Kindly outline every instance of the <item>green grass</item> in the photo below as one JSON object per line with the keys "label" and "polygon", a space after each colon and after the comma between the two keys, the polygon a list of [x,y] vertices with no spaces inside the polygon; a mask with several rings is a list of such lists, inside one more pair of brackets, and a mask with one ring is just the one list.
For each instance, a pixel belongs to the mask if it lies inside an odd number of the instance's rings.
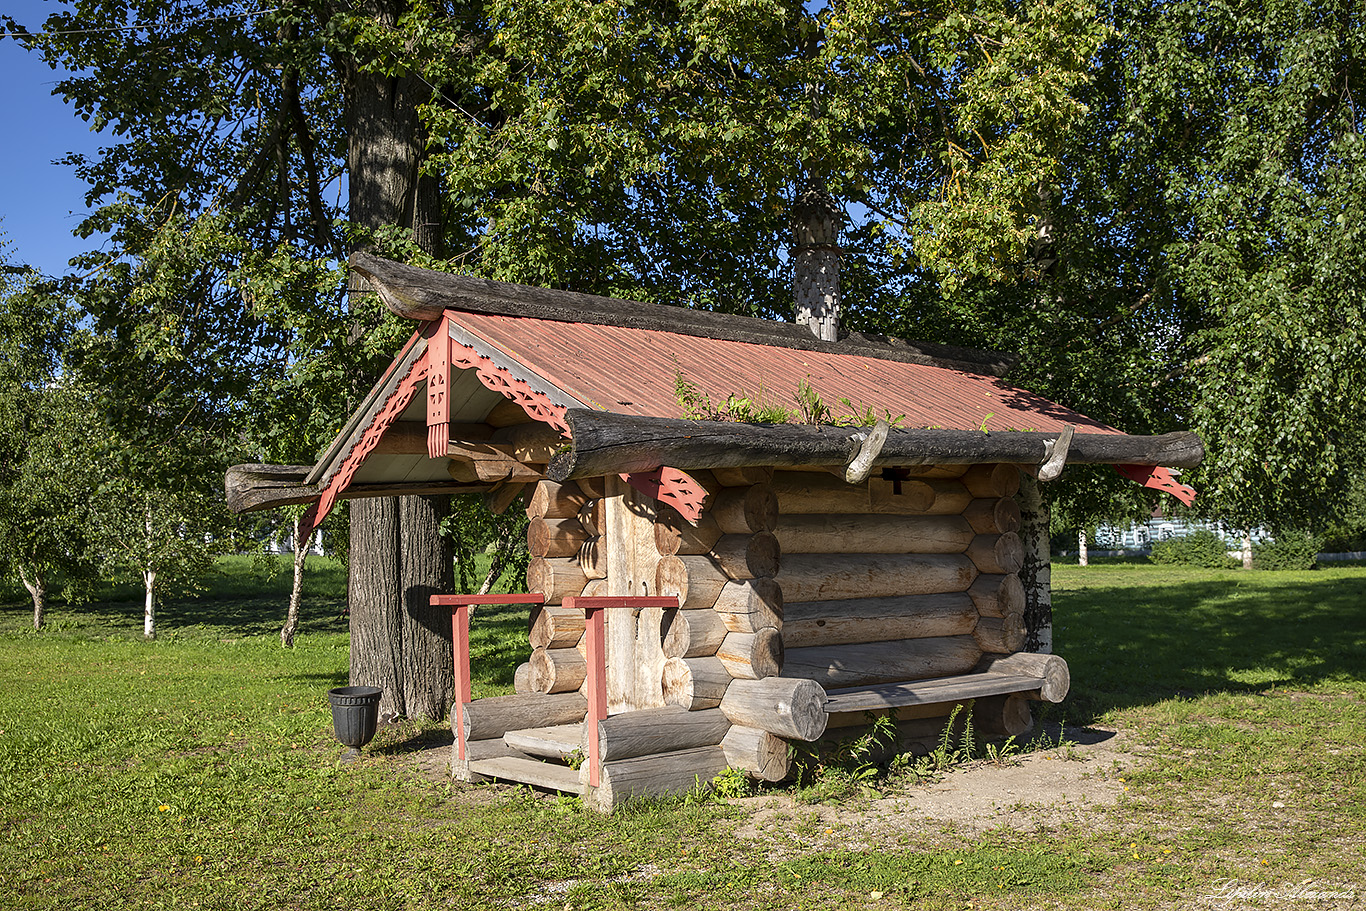
{"label": "green grass", "polygon": [[[118,588],[85,606],[54,605],[48,632],[33,634],[22,589],[0,602],[0,883],[8,908],[552,908],[849,908],[1190,907],[1224,879],[1273,887],[1309,880],[1366,887],[1366,571],[1357,568],[1271,574],[1127,565],[1054,568],[1057,647],[1072,667],[1073,694],[1060,710],[1070,722],[1123,729],[1140,757],[1131,768],[1089,770],[1125,779],[1123,797],[1084,823],[1058,823],[1028,834],[1001,828],[976,837],[947,827],[905,827],[879,839],[819,821],[810,806],[779,825],[790,838],[780,851],[771,840],[735,838],[747,814],[742,805],[693,798],[637,805],[608,818],[584,812],[574,800],[503,788],[433,785],[403,759],[438,729],[410,723],[385,729],[354,764],[340,764],[324,693],[346,679],[345,575],[324,560],[310,566],[303,632],[292,651],[277,644],[288,584],[241,561],[224,561],[204,596],[165,604],[157,642],[141,641],[138,591]],[[524,646],[525,614],[509,609],[476,618],[475,668],[481,694],[505,691]]]}

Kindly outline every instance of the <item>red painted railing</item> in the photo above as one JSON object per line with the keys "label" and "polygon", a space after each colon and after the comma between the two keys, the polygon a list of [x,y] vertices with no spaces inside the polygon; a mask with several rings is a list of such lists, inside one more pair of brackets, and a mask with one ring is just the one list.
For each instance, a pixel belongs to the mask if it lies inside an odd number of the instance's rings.
{"label": "red painted railing", "polygon": [[[628,609],[636,614],[647,608],[673,609],[679,607],[678,597],[622,596],[566,596],[563,601],[564,608],[584,610],[585,615],[586,687],[588,704],[585,725],[588,748],[589,786],[599,787],[601,779],[601,761],[598,723],[608,717],[606,678],[605,611],[609,609]],[[434,606],[449,606],[453,608],[452,621],[456,691],[453,709],[453,722],[458,760],[467,758],[463,731],[463,707],[472,697],[469,645],[469,608],[476,605],[544,604],[543,594],[524,593],[503,595],[433,595],[430,602]]]}
{"label": "red painted railing", "polygon": [[521,593],[501,595],[433,595],[430,600],[431,605],[453,607],[452,628],[454,651],[454,671],[456,690],[453,709],[453,726],[457,748],[457,759],[465,759],[465,741],[463,735],[463,706],[472,700],[469,627],[470,607],[478,605],[486,606],[516,604],[540,605],[544,603],[544,596],[540,594]]}
{"label": "red painted railing", "polygon": [[566,596],[563,601],[565,608],[581,609],[585,611],[586,683],[588,706],[585,722],[586,739],[588,745],[589,785],[597,788],[600,784],[601,762],[598,723],[607,717],[605,629],[605,610],[610,609],[629,609],[636,613],[643,609],[654,607],[673,609],[679,606],[678,597],[618,596]]}

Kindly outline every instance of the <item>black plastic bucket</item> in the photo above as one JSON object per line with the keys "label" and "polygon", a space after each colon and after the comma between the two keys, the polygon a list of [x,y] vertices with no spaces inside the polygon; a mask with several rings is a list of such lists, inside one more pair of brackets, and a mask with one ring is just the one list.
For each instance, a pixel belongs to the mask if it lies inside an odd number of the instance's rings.
{"label": "black plastic bucket", "polygon": [[335,737],[344,745],[358,750],[373,739],[377,728],[379,703],[382,692],[381,688],[373,686],[348,686],[328,690],[328,696],[332,711]]}

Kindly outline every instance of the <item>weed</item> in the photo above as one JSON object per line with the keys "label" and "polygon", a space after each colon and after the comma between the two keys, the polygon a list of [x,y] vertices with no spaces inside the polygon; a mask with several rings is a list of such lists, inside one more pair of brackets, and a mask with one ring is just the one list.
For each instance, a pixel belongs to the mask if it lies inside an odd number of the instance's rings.
{"label": "weed", "polygon": [[711,790],[719,799],[736,799],[750,796],[754,789],[754,783],[747,773],[743,770],[735,768],[729,768],[711,780]]}

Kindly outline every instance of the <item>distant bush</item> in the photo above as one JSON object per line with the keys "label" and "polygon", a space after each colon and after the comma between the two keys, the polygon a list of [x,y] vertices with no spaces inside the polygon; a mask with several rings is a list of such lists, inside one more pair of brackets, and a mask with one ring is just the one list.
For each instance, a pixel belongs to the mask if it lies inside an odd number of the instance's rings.
{"label": "distant bush", "polygon": [[1153,563],[1197,566],[1207,568],[1228,568],[1237,564],[1228,554],[1228,546],[1219,536],[1209,530],[1200,530],[1183,537],[1167,539],[1153,545],[1149,558]]}
{"label": "distant bush", "polygon": [[1274,571],[1287,570],[1305,570],[1314,568],[1321,541],[1313,535],[1305,532],[1292,531],[1279,534],[1275,540],[1253,545],[1253,565],[1255,569]]}

